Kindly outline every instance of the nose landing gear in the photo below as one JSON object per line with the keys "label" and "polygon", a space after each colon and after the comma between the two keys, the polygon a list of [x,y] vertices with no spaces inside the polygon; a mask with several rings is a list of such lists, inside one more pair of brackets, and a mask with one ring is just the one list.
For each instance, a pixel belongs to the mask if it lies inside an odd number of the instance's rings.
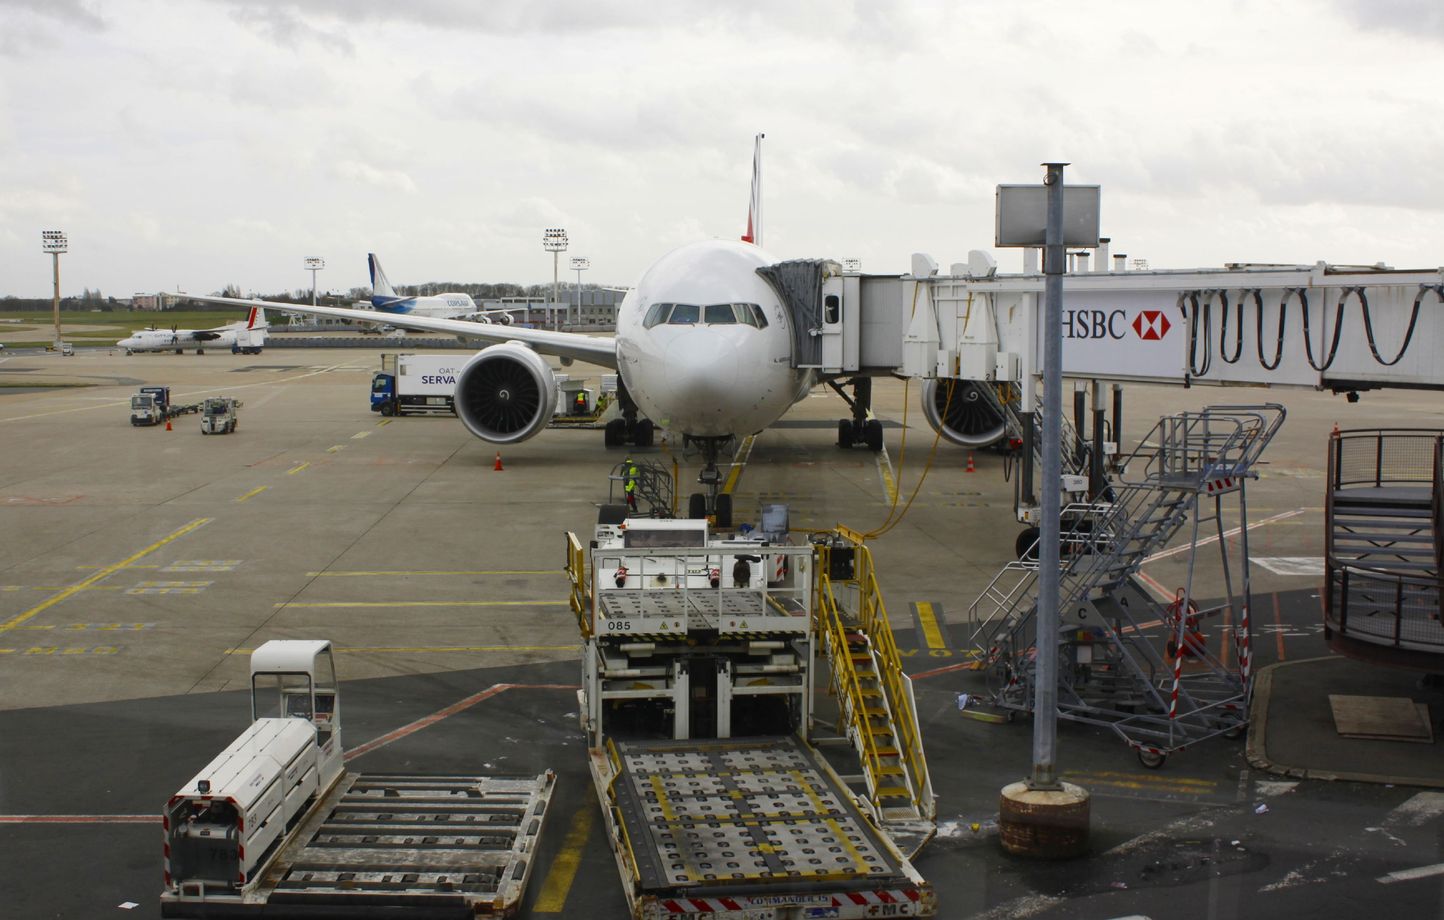
{"label": "nose landing gear", "polygon": [[704,491],[690,494],[688,506],[688,518],[699,519],[712,515],[718,528],[728,528],[732,527],[732,495],[721,492],[722,476],[717,462],[723,445],[730,441],[731,437],[687,437],[686,442],[698,445],[703,453],[704,465],[697,479]]}

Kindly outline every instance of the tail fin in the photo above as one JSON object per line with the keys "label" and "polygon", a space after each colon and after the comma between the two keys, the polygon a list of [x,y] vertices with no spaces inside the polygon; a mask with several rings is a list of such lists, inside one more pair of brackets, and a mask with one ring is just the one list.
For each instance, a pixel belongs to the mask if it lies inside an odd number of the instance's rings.
{"label": "tail fin", "polygon": [[397,296],[382,268],[377,257],[373,252],[367,255],[373,292],[373,304],[379,299],[392,299]]}
{"label": "tail fin", "polygon": [[753,172],[746,234],[741,237],[742,241],[762,246],[762,211],[761,142],[766,134],[759,133],[755,137]]}
{"label": "tail fin", "polygon": [[262,308],[253,307],[250,312],[246,326],[247,329],[267,329],[269,325],[264,312]]}

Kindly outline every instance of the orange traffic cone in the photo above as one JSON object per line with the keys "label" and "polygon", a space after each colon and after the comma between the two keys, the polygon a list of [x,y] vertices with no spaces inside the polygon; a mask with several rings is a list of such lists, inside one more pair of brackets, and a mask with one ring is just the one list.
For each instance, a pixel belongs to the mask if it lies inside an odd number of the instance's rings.
{"label": "orange traffic cone", "polygon": [[969,453],[967,461],[967,465],[964,472],[967,473],[972,473],[976,472],[973,455]]}
{"label": "orange traffic cone", "polygon": [[1331,432],[1331,436],[1336,437],[1340,435],[1340,429],[1337,423],[1338,422],[1334,422],[1333,427]]}
{"label": "orange traffic cone", "polygon": [[503,471],[504,469],[499,450],[495,455],[494,468],[495,471]]}
{"label": "orange traffic cone", "polygon": [[171,419],[166,419],[165,430],[167,431],[173,431]]}

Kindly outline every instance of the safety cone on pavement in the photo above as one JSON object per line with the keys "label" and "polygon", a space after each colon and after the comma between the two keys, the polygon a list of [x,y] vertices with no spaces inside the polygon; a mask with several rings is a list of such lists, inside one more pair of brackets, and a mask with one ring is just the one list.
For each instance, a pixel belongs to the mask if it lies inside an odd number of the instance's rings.
{"label": "safety cone on pavement", "polygon": [[173,431],[171,419],[166,419],[165,430],[167,431]]}
{"label": "safety cone on pavement", "polygon": [[495,455],[494,468],[495,471],[503,471],[504,469],[499,450]]}
{"label": "safety cone on pavement", "polygon": [[1336,437],[1340,435],[1340,429],[1337,423],[1338,422],[1334,422],[1333,427],[1330,435]]}
{"label": "safety cone on pavement", "polygon": [[972,473],[976,472],[973,455],[969,453],[965,470],[965,473]]}

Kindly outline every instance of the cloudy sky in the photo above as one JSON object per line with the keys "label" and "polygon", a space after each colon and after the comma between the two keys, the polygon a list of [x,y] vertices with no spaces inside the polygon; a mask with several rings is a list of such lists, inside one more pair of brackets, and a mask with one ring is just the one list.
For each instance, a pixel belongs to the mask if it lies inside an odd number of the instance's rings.
{"label": "cloudy sky", "polygon": [[[544,227],[566,227],[573,255],[592,259],[586,282],[629,284],[664,250],[702,237],[736,238],[745,225],[753,134],[765,131],[765,244],[777,257],[860,257],[867,272],[905,271],[910,251],[930,251],[944,266],[992,243],[995,184],[1040,181],[1042,160],[1069,160],[1068,181],[1103,185],[1103,231],[1120,251],[1162,268],[1254,261],[1386,262],[1403,268],[1444,265],[1444,5],[1434,0],[1216,0],[1209,3],[855,0],[409,0],[0,0],[0,294],[47,296],[51,268],[38,243],[42,228],[68,231],[62,291],[216,290],[229,283],[262,293],[307,286],[303,257],[324,256],[323,288],[366,285],[365,253],[376,250],[393,280],[550,281],[552,261],[539,244]],[[1002,252],[1004,269],[1021,267],[1017,253]]]}

